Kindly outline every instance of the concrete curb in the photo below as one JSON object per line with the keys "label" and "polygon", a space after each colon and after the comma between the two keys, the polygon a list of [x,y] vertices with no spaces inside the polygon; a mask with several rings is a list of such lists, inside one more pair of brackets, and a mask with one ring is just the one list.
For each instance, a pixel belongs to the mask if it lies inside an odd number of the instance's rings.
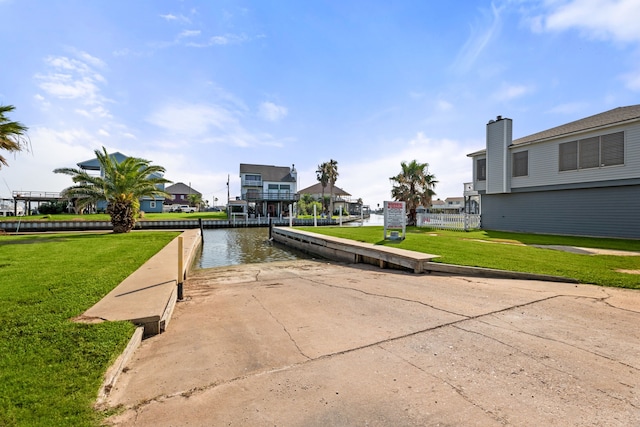
{"label": "concrete curb", "polygon": [[[397,266],[418,273],[429,273],[433,272],[456,275],[465,275],[488,278],[496,278],[545,281],[567,283],[580,283],[576,280],[571,278],[477,267],[463,266],[439,263],[431,260],[439,256],[409,250],[392,248],[309,232],[286,227],[278,227],[272,229],[272,235],[275,240],[283,245],[292,247],[298,250],[336,261],[355,264],[362,263],[377,265],[377,259],[389,261],[387,252],[395,252],[407,259],[413,258],[409,264],[398,262],[393,263],[389,262],[379,264],[380,268]],[[359,256],[359,252],[363,253],[367,256]],[[379,255],[371,255],[376,252]]]}
{"label": "concrete curb", "polygon": [[120,354],[116,360],[106,371],[102,385],[99,390],[97,399],[94,405],[95,408],[99,410],[106,407],[107,398],[111,389],[115,386],[115,384],[123,370],[141,343],[143,338],[144,330],[143,326],[138,326],[135,330],[123,352]]}
{"label": "concrete curb", "polygon": [[[195,261],[197,249],[202,245],[202,238],[199,228],[184,231],[148,260],[93,306],[86,310],[78,320],[89,320],[100,319],[104,321],[115,321],[126,320],[145,327],[145,337],[155,335],[164,331],[168,323],[177,298],[177,284],[179,279],[184,280],[191,269]],[[183,239],[183,270],[178,272],[178,239]]]}
{"label": "concrete curb", "polygon": [[475,267],[463,266],[431,262],[424,268],[428,271],[455,275],[465,275],[488,278],[528,280],[538,280],[551,282],[568,283],[580,283],[575,279],[558,276],[544,275],[503,270]]}

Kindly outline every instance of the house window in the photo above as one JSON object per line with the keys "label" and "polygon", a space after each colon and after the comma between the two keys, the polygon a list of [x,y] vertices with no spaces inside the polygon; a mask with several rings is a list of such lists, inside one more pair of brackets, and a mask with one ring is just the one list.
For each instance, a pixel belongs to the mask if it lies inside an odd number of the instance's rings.
{"label": "house window", "polygon": [[601,166],[621,165],[624,164],[624,131],[601,136]]}
{"label": "house window", "polygon": [[156,201],[150,201],[150,208],[155,209],[156,207]]}
{"label": "house window", "polygon": [[577,161],[578,145],[578,141],[573,141],[565,143],[559,145],[559,170],[561,171],[576,170],[578,165]]}
{"label": "house window", "polygon": [[579,141],[579,150],[578,154],[579,160],[579,166],[581,169],[598,167],[600,163],[599,158],[600,151],[599,146],[600,144],[599,137],[592,137],[594,138],[589,138]]}
{"label": "house window", "polygon": [[479,181],[486,181],[486,158],[484,159],[480,159],[476,160],[476,180]]}
{"label": "house window", "polygon": [[624,164],[624,131],[615,133],[559,144],[559,171],[564,171],[593,168],[605,166],[620,165]]}
{"label": "house window", "polygon": [[245,184],[248,185],[260,185],[261,181],[261,175],[250,174],[246,174],[244,177]]}
{"label": "house window", "polygon": [[519,152],[513,153],[513,160],[512,177],[528,176],[528,151],[523,151]]}

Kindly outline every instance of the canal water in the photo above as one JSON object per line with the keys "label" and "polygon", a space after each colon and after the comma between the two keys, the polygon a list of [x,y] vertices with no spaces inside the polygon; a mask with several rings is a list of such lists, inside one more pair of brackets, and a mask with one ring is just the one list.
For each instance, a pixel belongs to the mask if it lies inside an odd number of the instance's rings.
{"label": "canal water", "polygon": [[[203,234],[203,241],[201,257],[196,263],[197,268],[210,268],[245,264],[304,259],[308,259],[312,257],[274,242],[269,241],[269,227],[248,227],[241,228],[204,229]],[[370,219],[365,219],[364,224],[359,221],[345,224],[351,226],[382,225],[381,215],[371,215]]]}
{"label": "canal water", "polygon": [[206,229],[203,233],[202,255],[197,263],[197,268],[209,268],[245,264],[292,260],[311,258],[303,253],[292,250],[282,245],[269,241],[269,227],[249,227],[242,228]]}

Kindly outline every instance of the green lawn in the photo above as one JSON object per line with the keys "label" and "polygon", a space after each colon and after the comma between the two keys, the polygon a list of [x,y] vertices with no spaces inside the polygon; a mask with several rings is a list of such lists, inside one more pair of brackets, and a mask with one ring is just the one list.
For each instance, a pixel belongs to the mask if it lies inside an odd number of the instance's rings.
{"label": "green lawn", "polygon": [[557,245],[632,251],[640,252],[640,240],[631,240],[543,235],[512,233],[492,231],[480,231],[462,232],[408,227],[406,239],[400,242],[383,241],[383,227],[299,227],[308,231],[371,243],[389,245],[441,256],[434,261],[449,264],[490,268],[575,278],[581,282],[609,286],[633,288],[640,289],[640,275],[623,273],[616,270],[640,270],[640,256],[581,255],[549,249],[536,248],[530,245]]}
{"label": "green lawn", "polygon": [[75,323],[70,320],[84,312],[177,235],[171,232],[135,232],[126,234],[94,233],[0,236],[0,337],[0,426],[99,426],[101,415],[92,409],[104,372],[121,352],[131,336],[134,326],[128,322],[111,322],[90,325]]}

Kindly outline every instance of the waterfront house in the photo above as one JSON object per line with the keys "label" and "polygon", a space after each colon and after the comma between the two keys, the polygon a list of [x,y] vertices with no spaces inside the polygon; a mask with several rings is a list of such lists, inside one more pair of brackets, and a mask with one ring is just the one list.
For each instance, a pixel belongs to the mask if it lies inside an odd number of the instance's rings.
{"label": "waterfront house", "polygon": [[473,179],[469,194],[477,194],[480,198],[482,225],[484,229],[574,235],[640,238],[640,224],[638,213],[640,209],[640,104],[614,109],[517,139],[512,141],[513,120],[499,116],[486,125],[486,148],[467,155],[472,159]]}
{"label": "waterfront house", "polygon": [[172,195],[172,199],[165,199],[164,202],[165,205],[192,205],[189,201],[190,195],[195,194],[202,197],[202,194],[188,185],[181,182],[179,182],[165,188],[166,192]]}
{"label": "waterfront house", "polygon": [[[149,213],[158,213],[162,212],[163,201],[164,197],[145,197],[140,200],[140,210]],[[87,173],[95,173],[98,175],[102,176],[103,172],[100,163],[97,158],[96,158],[81,162],[76,164],[81,169],[87,171]],[[119,163],[129,157],[119,152],[109,154],[109,156],[114,158]],[[102,211],[106,210],[107,202],[103,200],[98,202],[96,208],[98,211]],[[164,190],[164,184],[160,184],[160,189]]]}
{"label": "waterfront house", "polygon": [[[347,213],[357,208],[357,202],[352,202],[350,194],[341,188],[334,185],[333,188],[333,201],[334,211],[339,211],[342,206],[342,213]],[[323,189],[321,183],[317,183],[298,191],[298,196],[305,194],[310,194],[316,201],[321,201],[323,193]],[[327,185],[324,189],[324,196],[329,199],[330,196],[330,185]]]}
{"label": "waterfront house", "polygon": [[240,163],[241,194],[240,199],[247,202],[252,215],[276,217],[288,215],[290,204],[297,202],[297,172],[294,165],[286,167]]}

